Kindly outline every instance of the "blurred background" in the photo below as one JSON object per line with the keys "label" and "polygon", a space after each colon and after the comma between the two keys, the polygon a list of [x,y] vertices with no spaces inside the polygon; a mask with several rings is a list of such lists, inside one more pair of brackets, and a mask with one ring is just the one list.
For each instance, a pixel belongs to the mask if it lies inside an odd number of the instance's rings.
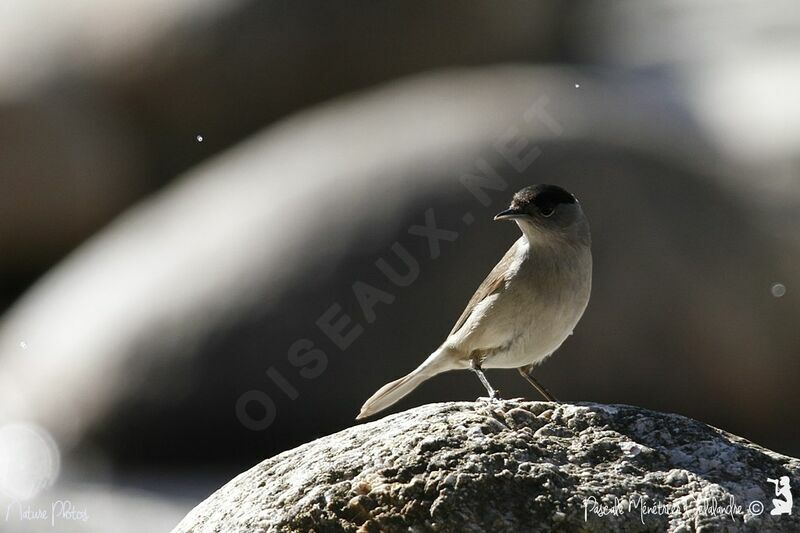
{"label": "blurred background", "polygon": [[[592,223],[595,261],[593,299],[574,334],[537,375],[560,399],[630,404],[692,416],[787,455],[800,455],[796,402],[800,361],[800,11],[793,1],[615,2],[387,2],[190,1],[3,0],[0,6],[0,460],[0,531],[53,530],[52,524],[20,515],[69,499],[77,514],[53,518],[61,531],[167,531],[215,488],[266,457],[354,424],[357,409],[378,387],[412,369],[442,342],[477,285],[518,235],[516,226],[491,222],[515,190],[532,183],[558,183],[578,195]],[[473,399],[484,392],[474,375],[462,371],[433,378],[389,412],[429,402]],[[539,398],[514,371],[490,371],[488,376],[504,397]]]}

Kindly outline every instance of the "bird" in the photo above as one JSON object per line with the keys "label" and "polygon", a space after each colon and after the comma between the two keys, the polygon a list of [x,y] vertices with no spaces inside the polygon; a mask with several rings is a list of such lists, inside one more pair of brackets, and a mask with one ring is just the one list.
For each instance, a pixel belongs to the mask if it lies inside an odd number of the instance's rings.
{"label": "bird", "polygon": [[514,194],[508,208],[494,216],[495,221],[514,221],[522,233],[477,289],[444,342],[412,372],[383,386],[365,402],[356,419],[360,420],[386,409],[404,397],[429,378],[450,370],[467,369],[473,371],[486,389],[490,399],[498,399],[498,393],[490,384],[483,372],[485,368],[516,369],[548,401],[558,401],[532,374],[534,367],[552,354],[572,333],[590,301],[592,276],[591,234],[588,221],[577,198],[559,186],[540,184],[523,188]]}

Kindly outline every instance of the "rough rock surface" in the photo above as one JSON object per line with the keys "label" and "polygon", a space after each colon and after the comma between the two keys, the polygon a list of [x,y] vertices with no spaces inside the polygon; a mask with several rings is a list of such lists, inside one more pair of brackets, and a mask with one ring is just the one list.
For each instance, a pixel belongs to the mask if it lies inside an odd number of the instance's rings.
{"label": "rough rock surface", "polygon": [[621,405],[559,404],[513,400],[430,404],[328,436],[270,458],[232,480],[188,514],[173,532],[354,531],[720,531],[800,531],[800,508],[791,515],[771,516],[774,487],[768,480],[788,476],[796,491],[800,477],[800,460],[769,451],[746,440],[685,417]]}

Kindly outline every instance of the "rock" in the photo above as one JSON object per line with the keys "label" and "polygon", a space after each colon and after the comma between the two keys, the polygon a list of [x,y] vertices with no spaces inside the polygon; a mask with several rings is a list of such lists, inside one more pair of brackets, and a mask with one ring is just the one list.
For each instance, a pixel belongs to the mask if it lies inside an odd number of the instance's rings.
{"label": "rock", "polygon": [[235,531],[553,531],[686,531],[691,530],[800,531],[800,514],[771,516],[774,489],[768,479],[800,476],[800,460],[774,453],[739,437],[685,417],[628,406],[587,403],[559,404],[511,400],[430,404],[324,437],[268,459],[232,480],[188,514],[172,533]]}

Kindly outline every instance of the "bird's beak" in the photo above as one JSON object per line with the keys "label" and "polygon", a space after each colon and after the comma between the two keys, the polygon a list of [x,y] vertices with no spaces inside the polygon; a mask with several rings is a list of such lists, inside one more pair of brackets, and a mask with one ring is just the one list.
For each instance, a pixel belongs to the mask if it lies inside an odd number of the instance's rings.
{"label": "bird's beak", "polygon": [[512,208],[513,209],[508,209],[497,214],[494,218],[495,221],[506,220],[511,220],[519,218],[523,218],[524,214],[517,210]]}

